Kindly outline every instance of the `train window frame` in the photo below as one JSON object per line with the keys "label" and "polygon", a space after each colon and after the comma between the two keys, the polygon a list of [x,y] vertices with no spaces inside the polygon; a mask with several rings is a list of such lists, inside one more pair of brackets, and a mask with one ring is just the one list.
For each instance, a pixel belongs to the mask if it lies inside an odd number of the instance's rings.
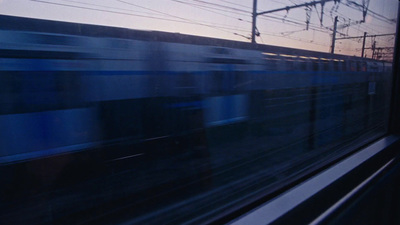
{"label": "train window frame", "polygon": [[335,71],[341,71],[340,64],[338,61],[333,61],[334,72]]}

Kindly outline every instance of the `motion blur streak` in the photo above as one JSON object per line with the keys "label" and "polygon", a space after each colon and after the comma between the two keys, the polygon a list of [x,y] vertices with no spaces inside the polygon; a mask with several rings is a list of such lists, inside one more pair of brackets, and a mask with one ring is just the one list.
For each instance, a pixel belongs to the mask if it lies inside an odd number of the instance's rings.
{"label": "motion blur streak", "polygon": [[387,62],[271,46],[259,45],[170,33],[142,31],[5,16],[0,16],[0,128],[0,180],[1,184],[0,220],[6,223],[80,223],[112,217],[122,221],[161,223],[199,222],[270,188],[277,183],[290,179],[318,163],[346,154],[345,147],[359,140],[367,141],[386,132],[391,74],[391,64]]}

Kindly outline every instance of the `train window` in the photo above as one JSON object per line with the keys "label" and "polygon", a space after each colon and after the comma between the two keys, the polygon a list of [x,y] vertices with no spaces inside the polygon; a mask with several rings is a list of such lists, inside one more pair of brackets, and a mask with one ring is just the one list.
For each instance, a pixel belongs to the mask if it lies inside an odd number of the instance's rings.
{"label": "train window", "polygon": [[362,67],[361,62],[356,62],[356,71],[362,71]]}
{"label": "train window", "polygon": [[[393,51],[394,46],[398,1],[378,0],[348,2],[303,0],[227,1],[128,1],[22,1],[0,0],[0,149],[0,220],[2,224],[209,224],[223,224],[286,191],[367,144],[388,133],[391,102]],[[364,47],[358,42],[360,32],[367,32]],[[296,11],[303,12],[307,8],[307,23]],[[250,30],[249,21],[257,21]],[[363,20],[355,26],[352,21]],[[322,13],[329,8],[331,13]]]}
{"label": "train window", "polygon": [[304,61],[300,61],[298,62],[299,64],[300,70],[305,71],[307,70],[307,66],[308,62]]}
{"label": "train window", "polygon": [[229,50],[230,49],[222,48],[213,48],[213,52],[216,54],[228,55],[231,54]]}
{"label": "train window", "polygon": [[322,63],[324,72],[325,71],[329,71],[330,65],[330,63],[326,61],[325,61],[323,62]]}
{"label": "train window", "polygon": [[350,62],[349,60],[349,62],[350,71],[354,71],[353,72],[358,70],[357,65],[357,63],[356,62],[351,60]]}
{"label": "train window", "polygon": [[74,39],[74,38],[66,36],[62,36],[50,35],[40,34],[42,35],[37,35],[37,38],[32,38],[33,41],[34,39],[36,43],[39,43],[51,45],[71,45],[75,44]]}
{"label": "train window", "polygon": [[294,61],[290,60],[286,60],[285,63],[285,70],[292,71],[290,70],[294,70]]}
{"label": "train window", "polygon": [[340,71],[341,70],[339,62],[335,61],[333,63],[333,67],[334,71]]}
{"label": "train window", "polygon": [[267,70],[271,70],[273,71],[277,69],[278,68],[279,60],[277,59],[271,58],[267,58],[267,60],[266,64]]}
{"label": "train window", "polygon": [[243,71],[236,71],[234,76],[235,76],[234,84],[233,88],[236,93],[240,93],[240,92],[245,90],[248,89],[251,84],[251,83],[248,82],[248,74]]}
{"label": "train window", "polygon": [[177,79],[176,88],[179,95],[185,96],[189,96],[193,94],[194,94],[196,87],[196,75],[192,73],[183,73],[177,76],[180,77]]}
{"label": "train window", "polygon": [[361,66],[360,64],[361,70],[362,72],[366,72],[367,70],[367,63],[365,62],[361,62]]}
{"label": "train window", "polygon": [[320,63],[315,61],[312,62],[312,67],[314,71],[319,71],[320,65]]}
{"label": "train window", "polygon": [[341,66],[340,67],[342,71],[347,71],[347,66],[346,62],[341,62],[340,64]]}
{"label": "train window", "polygon": [[378,65],[375,63],[368,62],[367,65],[368,66],[367,69],[369,72],[378,72],[379,70]]}

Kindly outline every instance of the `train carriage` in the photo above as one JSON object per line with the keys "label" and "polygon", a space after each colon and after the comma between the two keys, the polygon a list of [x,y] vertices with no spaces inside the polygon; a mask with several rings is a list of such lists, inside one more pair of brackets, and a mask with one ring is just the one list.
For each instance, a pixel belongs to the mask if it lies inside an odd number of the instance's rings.
{"label": "train carriage", "polygon": [[[125,190],[124,194],[136,196],[149,190],[156,190],[166,195],[181,181],[193,183],[200,191],[214,185],[211,176],[224,172],[226,165],[238,163],[242,159],[264,158],[271,152],[287,157],[296,153],[313,151],[317,154],[322,154],[353,136],[362,135],[364,130],[384,130],[387,125],[384,118],[388,109],[382,103],[389,93],[390,79],[389,62],[264,45],[259,45],[179,34],[145,31],[5,16],[0,16],[0,126],[2,130],[0,137],[0,173],[14,174],[0,178],[3,183],[22,183],[17,190],[5,186],[0,188],[7,196],[23,196],[35,190],[65,188],[98,178],[100,174],[110,176],[128,171],[136,171],[136,176],[129,177],[141,184]],[[255,163],[249,171],[265,167],[264,163]],[[43,166],[54,172],[43,174]],[[87,210],[90,206],[83,207],[78,210]],[[106,203],[112,200],[103,196]],[[98,196],[105,195],[100,189]]]}

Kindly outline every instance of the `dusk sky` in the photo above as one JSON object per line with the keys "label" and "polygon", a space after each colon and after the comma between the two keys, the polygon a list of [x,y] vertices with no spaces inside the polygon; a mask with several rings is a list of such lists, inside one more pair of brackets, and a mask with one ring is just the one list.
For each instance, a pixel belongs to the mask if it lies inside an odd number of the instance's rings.
{"label": "dusk sky", "polygon": [[[0,0],[0,14],[84,23],[97,24],[144,30],[156,30],[235,40],[249,42],[251,31],[251,16],[253,0],[99,0],[95,1],[85,0]],[[398,0],[341,0],[340,3],[332,1],[325,3],[323,9],[324,13],[321,18],[321,5],[307,9],[304,7],[258,16],[257,21],[257,27],[261,35],[257,39],[257,43],[283,46],[328,52],[330,48],[334,17],[339,16],[337,37],[356,36],[361,36],[366,32],[370,35],[394,33],[397,10]],[[260,12],[308,2],[312,0],[258,0],[257,12]],[[362,44],[362,39],[338,40],[336,46],[336,53],[354,55],[359,54]],[[394,35],[367,39],[366,47],[370,48],[375,40],[377,47],[392,47],[394,43]],[[362,7],[363,2],[369,2],[368,9],[364,23],[360,23],[363,19]],[[310,19],[308,30],[306,30],[307,13]]]}

